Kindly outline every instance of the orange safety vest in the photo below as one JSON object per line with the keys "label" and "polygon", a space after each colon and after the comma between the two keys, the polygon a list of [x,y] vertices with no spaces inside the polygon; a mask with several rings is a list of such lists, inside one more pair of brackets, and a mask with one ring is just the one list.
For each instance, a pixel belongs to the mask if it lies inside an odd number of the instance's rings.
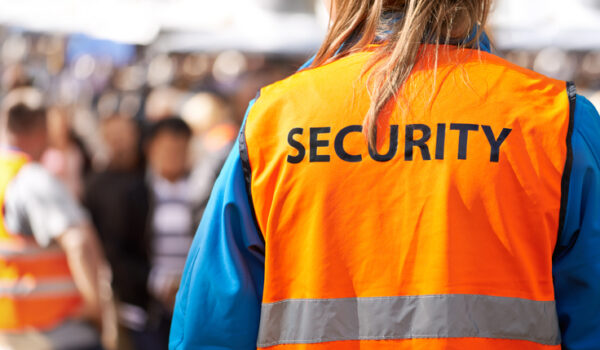
{"label": "orange safety vest", "polygon": [[42,330],[51,329],[78,311],[81,304],[81,298],[74,284],[64,252],[56,244],[46,248],[40,247],[33,238],[11,233],[7,229],[4,222],[4,199],[6,188],[19,171],[28,161],[28,157],[22,153],[1,151],[0,156],[0,201],[2,208],[0,215],[0,332],[5,331],[16,332],[31,329]]}
{"label": "orange safety vest", "polygon": [[[553,80],[486,53],[449,47],[442,50],[436,70],[427,58],[420,61],[399,94],[400,107],[390,107],[379,125],[380,146],[370,152],[360,131],[370,101],[361,72],[372,53],[367,50],[297,74],[262,90],[248,115],[240,144],[257,223],[265,239],[265,276],[258,348],[294,350],[299,349],[520,349],[525,350],[560,349],[560,333],[555,304],[552,271],[552,258],[560,225],[563,175],[568,167],[571,108],[575,94],[564,82]],[[432,47],[425,46],[425,57],[432,57]]]}

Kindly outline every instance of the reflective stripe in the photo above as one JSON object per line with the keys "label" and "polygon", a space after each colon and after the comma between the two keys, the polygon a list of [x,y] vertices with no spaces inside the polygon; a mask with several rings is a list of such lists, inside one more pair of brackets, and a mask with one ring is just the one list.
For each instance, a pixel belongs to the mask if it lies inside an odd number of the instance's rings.
{"label": "reflective stripe", "polygon": [[535,301],[523,299],[475,295],[436,295],[430,296],[389,297],[377,298],[313,299],[297,299],[262,305],[261,320],[257,347],[266,347],[283,344],[305,344],[335,341],[362,340],[393,340],[427,338],[491,338],[529,341],[545,345],[559,345],[561,341],[557,315],[554,301]]}
{"label": "reflective stripe", "polygon": [[49,247],[44,248],[34,243],[14,244],[8,243],[0,243],[0,258],[11,258],[16,257],[21,258],[45,256],[54,256],[63,253],[62,249],[57,245],[53,245]]}
{"label": "reflective stripe", "polygon": [[11,297],[20,298],[32,296],[69,295],[78,293],[76,286],[71,278],[67,278],[37,279],[24,277],[16,281],[8,279],[0,279],[0,297]]}

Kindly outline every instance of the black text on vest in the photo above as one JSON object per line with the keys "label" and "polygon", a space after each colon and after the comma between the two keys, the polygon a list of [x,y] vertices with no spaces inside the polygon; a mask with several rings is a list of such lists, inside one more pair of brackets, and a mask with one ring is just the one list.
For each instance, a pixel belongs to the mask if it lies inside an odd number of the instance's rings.
{"label": "black text on vest", "polygon": [[[432,128],[424,124],[409,124],[404,127],[405,138],[403,156],[405,161],[413,161],[418,158],[416,154],[420,154],[420,159],[426,161],[447,159],[447,152],[453,152],[458,160],[468,160],[469,140],[477,133],[484,134],[490,148],[490,162],[497,163],[500,158],[500,149],[511,133],[512,129],[505,128],[498,133],[493,130],[491,126],[485,125],[454,123],[449,124],[441,123],[436,126],[436,136],[432,139]],[[362,125],[350,125],[340,130],[335,136],[331,135],[331,127],[298,128],[291,129],[288,135],[288,144],[294,150],[287,156],[287,162],[293,164],[301,163],[306,159],[307,147],[309,152],[308,161],[312,163],[329,162],[333,154],[343,161],[354,163],[363,161],[363,156],[359,154],[351,154],[344,148],[344,142],[347,136],[352,133],[362,133]],[[385,151],[369,149],[369,157],[378,162],[388,162],[398,157],[400,125],[390,125],[389,148]],[[446,146],[447,137],[458,137],[458,150],[448,150]],[[309,144],[305,145],[296,137],[303,135],[308,132]],[[333,143],[333,152],[331,152],[331,143]]]}

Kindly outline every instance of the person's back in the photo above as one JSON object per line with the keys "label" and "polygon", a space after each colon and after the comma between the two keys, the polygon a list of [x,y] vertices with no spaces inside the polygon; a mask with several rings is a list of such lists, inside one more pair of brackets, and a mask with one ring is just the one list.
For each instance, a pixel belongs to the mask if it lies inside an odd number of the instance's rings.
{"label": "person's back", "polygon": [[[369,106],[368,94],[353,87],[369,55],[363,52],[299,74],[263,90],[248,116],[244,132],[251,172],[251,192],[259,228],[266,240],[263,309],[259,346],[264,347],[295,341],[356,340],[360,337],[376,341],[381,335],[391,339],[430,338],[435,334],[465,338],[473,336],[534,341],[549,345],[559,344],[558,322],[554,311],[551,258],[559,229],[561,181],[565,167],[570,110],[566,84],[516,68],[491,55],[449,48],[449,59],[441,58],[435,97],[431,101],[428,83],[433,69],[417,67],[400,96],[408,100],[409,109],[395,109],[379,129],[383,141],[377,151],[369,152],[361,132],[364,112]],[[503,324],[502,319],[485,325],[477,324],[485,315],[502,310],[505,321],[518,319],[519,325]],[[369,329],[358,335],[353,331],[353,324],[385,322],[385,327]],[[282,322],[281,317],[293,319],[302,308],[302,319],[311,322]],[[427,349],[439,348],[440,340],[422,340]],[[418,326],[405,327],[425,317],[438,319]],[[358,307],[366,311],[349,319],[347,312]],[[320,318],[324,309],[332,311],[336,319]],[[480,340],[455,341],[465,347]],[[508,347],[500,341],[497,346],[487,345],[487,349]],[[333,335],[329,339],[321,333],[329,329]],[[453,310],[467,315],[446,315]],[[494,328],[503,325],[501,334]],[[467,76],[470,86],[463,86]],[[499,106],[496,101],[510,101]]]}
{"label": "person's back", "polygon": [[[314,349],[556,349],[591,349],[597,347],[600,335],[597,323],[598,262],[593,257],[600,226],[592,213],[598,204],[597,185],[600,181],[599,162],[593,155],[600,145],[592,136],[600,132],[600,120],[588,101],[575,95],[575,87],[520,68],[490,54],[458,45],[418,45],[415,63],[401,79],[391,73],[377,81],[377,66],[369,65],[374,55],[395,55],[389,47],[369,46],[340,53],[341,58],[329,59],[318,54],[312,67],[262,90],[250,108],[239,141],[239,150],[234,149],[223,171],[192,248],[178,300],[171,339],[172,349],[207,349],[216,344],[233,348]],[[248,324],[235,340],[228,337],[238,324]]]}

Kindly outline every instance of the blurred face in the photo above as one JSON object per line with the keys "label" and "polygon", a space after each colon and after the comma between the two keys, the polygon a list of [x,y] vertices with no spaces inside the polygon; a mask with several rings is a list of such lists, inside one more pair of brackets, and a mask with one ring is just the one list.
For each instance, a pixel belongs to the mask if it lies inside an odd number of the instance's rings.
{"label": "blurred face", "polygon": [[103,139],[108,149],[110,158],[109,162],[111,169],[123,170],[127,171],[132,170],[137,166],[138,160],[138,152],[139,132],[135,122],[126,118],[118,117],[109,120],[104,123],[102,131]]}
{"label": "blurred face", "polygon": [[26,137],[25,135],[28,152],[34,160],[39,160],[46,149],[48,145],[48,134],[46,124],[45,122],[40,123],[34,128],[31,131]]}
{"label": "blurred face", "polygon": [[175,182],[184,176],[187,171],[189,147],[190,140],[188,137],[167,131],[163,131],[156,135],[148,147],[148,160],[152,171],[168,181]]}

